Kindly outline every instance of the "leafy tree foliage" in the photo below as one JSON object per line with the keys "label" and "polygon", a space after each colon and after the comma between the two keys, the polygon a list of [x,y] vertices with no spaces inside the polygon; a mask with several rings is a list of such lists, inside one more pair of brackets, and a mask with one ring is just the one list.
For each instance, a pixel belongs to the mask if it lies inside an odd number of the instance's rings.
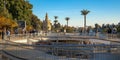
{"label": "leafy tree foliage", "polygon": [[31,18],[31,23],[32,21],[31,26],[32,24],[34,28],[38,30],[42,29],[42,22],[40,21],[41,20],[36,17],[38,16],[32,15]]}
{"label": "leafy tree foliage", "polygon": [[99,30],[100,29],[100,25],[96,23],[95,26],[95,32],[97,33]]}
{"label": "leafy tree foliage", "polygon": [[69,33],[73,33],[75,29],[74,27],[67,27],[66,32]]}
{"label": "leafy tree foliage", "polygon": [[9,28],[13,28],[17,26],[17,23],[14,21],[4,17],[5,16],[0,16],[0,28],[4,29],[5,27]]}
{"label": "leafy tree foliage", "polygon": [[61,28],[61,24],[59,23],[54,23],[54,29],[57,33],[57,30],[60,30]]}
{"label": "leafy tree foliage", "polygon": [[117,29],[117,33],[118,31],[120,35],[120,21],[116,27]]}
{"label": "leafy tree foliage", "polygon": [[42,25],[42,21],[41,23],[40,19],[36,18],[38,17],[36,16],[32,13],[32,7],[33,7],[29,2],[28,0],[0,0],[0,16],[3,16],[9,19],[14,20],[17,22],[19,20],[26,21],[27,27],[29,28],[38,29],[36,30],[41,29]]}
{"label": "leafy tree foliage", "polygon": [[54,21],[54,28],[53,28],[55,31],[56,32],[60,31],[61,27],[61,25],[58,21],[58,19],[57,21],[58,16],[54,16],[55,20]]}

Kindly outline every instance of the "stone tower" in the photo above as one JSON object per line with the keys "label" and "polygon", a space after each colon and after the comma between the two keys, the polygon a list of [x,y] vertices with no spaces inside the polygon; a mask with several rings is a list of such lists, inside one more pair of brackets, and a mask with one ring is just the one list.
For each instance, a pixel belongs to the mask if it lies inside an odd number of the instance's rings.
{"label": "stone tower", "polygon": [[46,12],[45,20],[43,20],[43,30],[47,32],[50,31],[51,31],[51,23],[48,17],[48,14]]}

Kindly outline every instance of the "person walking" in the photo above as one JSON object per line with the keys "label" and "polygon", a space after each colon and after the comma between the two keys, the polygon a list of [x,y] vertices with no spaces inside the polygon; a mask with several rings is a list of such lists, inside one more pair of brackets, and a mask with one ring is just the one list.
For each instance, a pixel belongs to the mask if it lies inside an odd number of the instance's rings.
{"label": "person walking", "polygon": [[8,40],[10,40],[10,31],[8,29],[7,32],[6,32]]}
{"label": "person walking", "polygon": [[4,32],[3,29],[1,35],[2,33],[2,40],[4,40]]}

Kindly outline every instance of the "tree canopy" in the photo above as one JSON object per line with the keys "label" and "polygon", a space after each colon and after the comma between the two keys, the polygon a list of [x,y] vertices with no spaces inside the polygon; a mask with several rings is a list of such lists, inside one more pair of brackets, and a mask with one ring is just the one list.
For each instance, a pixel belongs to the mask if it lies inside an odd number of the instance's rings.
{"label": "tree canopy", "polygon": [[83,9],[81,12],[81,15],[86,15],[91,11]]}
{"label": "tree canopy", "polygon": [[42,25],[42,21],[41,23],[40,19],[37,19],[39,18],[32,13],[32,8],[33,8],[32,4],[30,4],[28,0],[0,0],[0,16],[4,16],[4,18],[5,18],[16,21],[16,22],[19,21],[26,21],[27,26],[32,27],[35,29],[41,29]]}
{"label": "tree canopy", "polygon": [[4,27],[13,28],[17,26],[18,26],[16,22],[7,18],[3,17],[5,16],[0,16],[0,28],[2,28],[3,30]]}

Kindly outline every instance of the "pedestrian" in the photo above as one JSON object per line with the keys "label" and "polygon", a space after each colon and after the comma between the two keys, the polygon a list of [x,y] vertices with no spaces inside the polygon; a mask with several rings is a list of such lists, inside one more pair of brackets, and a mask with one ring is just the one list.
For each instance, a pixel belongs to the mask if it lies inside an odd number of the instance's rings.
{"label": "pedestrian", "polygon": [[7,32],[6,32],[8,40],[10,40],[10,31],[8,29]]}
{"label": "pedestrian", "polygon": [[2,31],[1,35],[2,33],[2,40],[4,40],[4,31]]}

